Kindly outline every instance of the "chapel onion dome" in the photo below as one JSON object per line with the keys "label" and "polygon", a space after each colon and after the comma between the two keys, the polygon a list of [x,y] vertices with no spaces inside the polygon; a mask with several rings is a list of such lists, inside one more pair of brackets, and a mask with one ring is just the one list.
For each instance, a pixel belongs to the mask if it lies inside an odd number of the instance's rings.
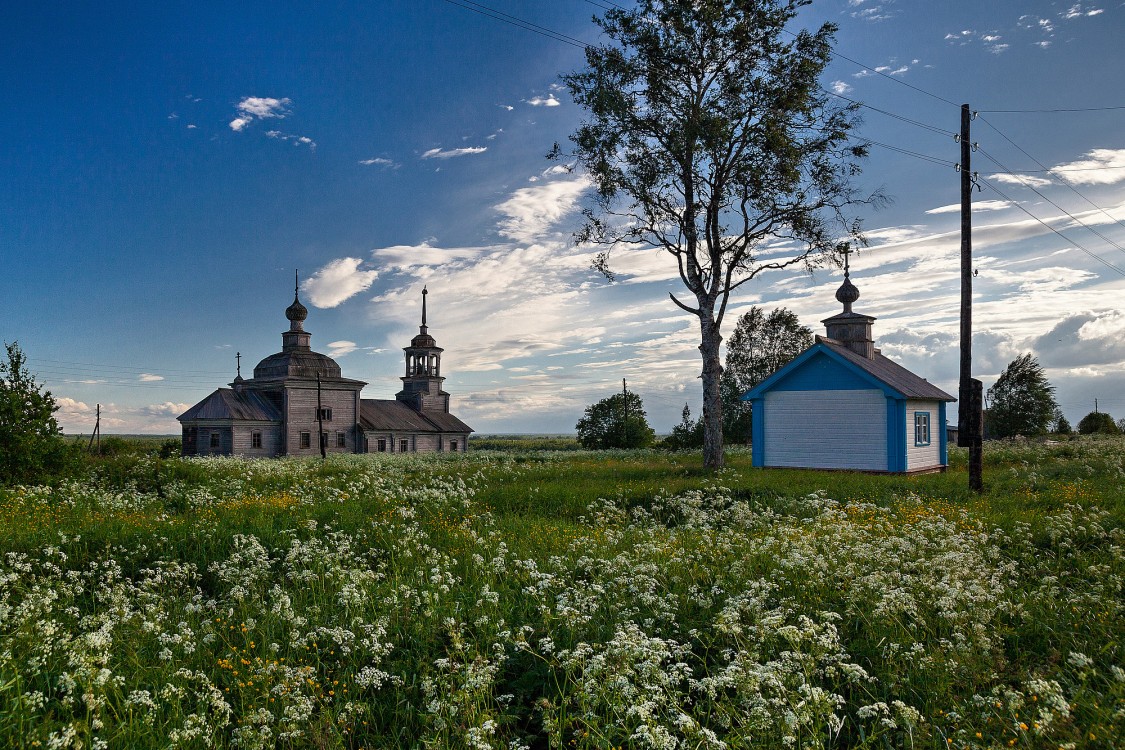
{"label": "chapel onion dome", "polygon": [[860,296],[859,290],[850,280],[846,275],[844,281],[837,291],[835,296],[837,300],[843,304],[845,312],[851,312],[851,306]]}

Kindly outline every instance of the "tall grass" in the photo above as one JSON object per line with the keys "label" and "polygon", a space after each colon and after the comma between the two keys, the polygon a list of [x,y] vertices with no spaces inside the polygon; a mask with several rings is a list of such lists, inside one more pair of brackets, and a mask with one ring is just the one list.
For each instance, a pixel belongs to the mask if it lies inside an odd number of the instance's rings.
{"label": "tall grass", "polygon": [[325,461],[165,460],[142,454],[97,465],[83,481],[0,492],[0,747],[583,747],[958,747],[1118,747],[1125,732],[1123,439],[988,446],[985,495],[970,495],[963,471],[914,477],[750,469],[749,454],[734,451],[721,475],[706,473],[697,454],[521,451],[434,456],[340,456]]}

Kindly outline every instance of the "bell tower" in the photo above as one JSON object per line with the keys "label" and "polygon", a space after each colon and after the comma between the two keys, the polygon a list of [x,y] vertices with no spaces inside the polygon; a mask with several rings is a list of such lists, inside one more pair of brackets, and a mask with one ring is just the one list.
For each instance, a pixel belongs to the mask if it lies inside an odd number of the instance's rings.
{"label": "bell tower", "polygon": [[427,318],[427,300],[428,290],[424,287],[423,291],[421,324],[419,332],[404,349],[406,367],[402,390],[395,395],[397,400],[407,403],[417,411],[432,411],[449,412],[449,394],[442,390],[443,378],[440,371],[440,362],[443,349],[437,346],[435,339],[428,333]]}

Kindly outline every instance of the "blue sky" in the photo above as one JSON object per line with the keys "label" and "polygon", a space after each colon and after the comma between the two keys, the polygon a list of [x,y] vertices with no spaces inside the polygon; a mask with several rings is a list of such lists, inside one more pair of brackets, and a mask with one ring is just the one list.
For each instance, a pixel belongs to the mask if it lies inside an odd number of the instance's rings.
{"label": "blue sky", "polygon": [[[21,4],[8,9],[0,38],[0,295],[6,301],[0,337],[18,341],[61,406],[59,418],[67,432],[89,432],[99,402],[106,432],[176,433],[176,415],[234,376],[235,352],[243,353],[244,374],[279,347],[295,268],[300,268],[314,349],[335,355],[347,376],[368,381],[365,397],[390,398],[399,386],[401,350],[418,326],[421,287],[429,284],[429,328],[441,346],[454,411],[481,432],[571,432],[584,406],[619,389],[622,376],[641,395],[656,429],[669,430],[686,401],[697,414],[700,397],[697,327],[667,299],[679,286],[671,260],[655,251],[618,253],[619,282],[609,285],[588,269],[592,251],[572,241],[589,189],[581,174],[554,169],[543,155],[572,132],[583,114],[558,86],[558,75],[582,66],[581,49],[439,0],[385,0],[372,3]],[[894,203],[864,216],[872,247],[853,260],[859,310],[876,316],[876,346],[954,394],[957,376],[958,224],[957,128],[961,101],[976,110],[974,167],[990,185],[975,195],[976,301],[975,373],[989,385],[1008,361],[1029,350],[1041,359],[1072,422],[1094,407],[1125,417],[1125,110],[1026,112],[1125,106],[1121,44],[1125,10],[1120,3],[820,1],[801,14],[805,26],[837,22],[838,57],[825,74],[823,85],[887,113],[866,109],[861,136],[913,154],[874,145],[859,185],[888,192]],[[738,291],[734,308],[788,306],[816,331],[835,311],[839,273],[765,275]],[[489,7],[585,42],[597,43],[596,4],[582,0],[488,0]]]}

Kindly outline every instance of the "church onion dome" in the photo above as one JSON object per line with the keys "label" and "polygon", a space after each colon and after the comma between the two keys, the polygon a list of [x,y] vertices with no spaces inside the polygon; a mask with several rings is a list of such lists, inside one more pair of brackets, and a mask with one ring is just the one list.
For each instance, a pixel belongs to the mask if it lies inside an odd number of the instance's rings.
{"label": "church onion dome", "polygon": [[294,301],[285,311],[286,318],[290,321],[296,323],[302,323],[308,317],[308,310],[299,300],[295,293]]}

